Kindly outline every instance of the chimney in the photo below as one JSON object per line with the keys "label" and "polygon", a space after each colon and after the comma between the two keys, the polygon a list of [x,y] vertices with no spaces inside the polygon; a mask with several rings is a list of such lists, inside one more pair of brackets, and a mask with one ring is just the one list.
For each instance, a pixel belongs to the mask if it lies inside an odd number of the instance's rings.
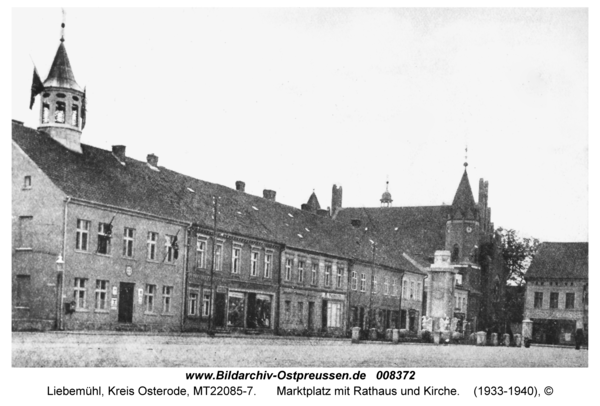
{"label": "chimney", "polygon": [[124,162],[126,154],[125,155],[126,147],[127,146],[121,145],[113,145],[112,148],[112,153],[116,156],[119,161]]}
{"label": "chimney", "polygon": [[352,219],[351,221],[351,225],[356,228],[359,228],[361,225],[361,220],[359,219]]}
{"label": "chimney", "polygon": [[147,163],[152,166],[154,167],[158,167],[158,156],[157,156],[153,154],[148,154],[147,157]]}
{"label": "chimney", "polygon": [[342,208],[342,188],[341,186],[337,187],[334,183],[332,190],[332,202],[331,211],[332,215],[335,215],[337,211],[341,208]]}
{"label": "chimney", "polygon": [[276,199],[276,191],[265,189],[263,191],[263,197],[268,200],[275,201]]}
{"label": "chimney", "polygon": [[236,190],[241,192],[245,192],[245,183],[242,181],[237,181],[235,182],[236,188]]}

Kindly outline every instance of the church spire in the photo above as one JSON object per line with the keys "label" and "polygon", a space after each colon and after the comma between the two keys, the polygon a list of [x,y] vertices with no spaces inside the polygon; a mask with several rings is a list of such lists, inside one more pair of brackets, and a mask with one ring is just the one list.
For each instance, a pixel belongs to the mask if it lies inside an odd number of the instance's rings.
{"label": "church spire", "polygon": [[386,189],[384,193],[383,192],[382,197],[380,200],[381,204],[381,207],[390,207],[393,201],[392,198],[391,194],[388,189],[389,187],[389,181],[386,181]]}

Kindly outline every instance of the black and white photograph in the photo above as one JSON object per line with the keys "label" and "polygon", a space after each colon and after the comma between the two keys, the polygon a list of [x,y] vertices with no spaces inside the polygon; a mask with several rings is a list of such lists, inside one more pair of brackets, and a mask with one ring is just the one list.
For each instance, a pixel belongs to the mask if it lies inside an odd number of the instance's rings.
{"label": "black and white photograph", "polygon": [[[232,401],[231,394],[254,401],[341,400],[452,402],[479,401],[503,395],[504,401],[564,402],[591,393],[589,283],[590,197],[590,10],[587,5],[548,7],[404,7],[399,5],[347,7],[218,7],[10,8],[11,120],[11,242],[10,370],[19,375],[37,374],[41,401],[122,401],[158,397],[167,402]],[[99,384],[82,377],[100,373]],[[144,385],[136,370],[152,376]],[[225,393],[209,393],[230,381]],[[561,383],[554,374],[572,375]]]}

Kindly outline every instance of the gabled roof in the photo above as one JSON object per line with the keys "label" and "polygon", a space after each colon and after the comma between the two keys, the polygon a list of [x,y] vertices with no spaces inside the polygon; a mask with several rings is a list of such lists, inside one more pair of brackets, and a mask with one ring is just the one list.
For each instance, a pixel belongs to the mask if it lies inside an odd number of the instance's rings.
{"label": "gabled roof", "polygon": [[559,242],[544,242],[540,246],[532,262],[525,275],[526,279],[537,278],[549,278],[553,279],[572,278],[588,278],[588,242],[578,243],[573,242],[569,243]]}
{"label": "gabled roof", "polygon": [[43,82],[44,87],[58,87],[72,89],[81,92],[83,91],[76,81],[71,67],[64,43],[61,41],[52,64],[47,79]]}
{"label": "gabled roof", "polygon": [[458,209],[464,213],[468,210],[476,207],[466,168],[460,182],[452,204],[453,208]]}
{"label": "gabled roof", "polygon": [[[122,160],[125,166],[111,152],[83,144],[81,154],[68,150],[45,133],[13,123],[13,140],[38,166],[65,195],[81,199],[189,223],[194,223],[209,230],[213,228],[213,196],[219,197],[217,229],[222,232],[240,235],[315,253],[350,259],[368,261],[372,259],[371,244],[364,241],[364,236],[351,226],[314,213],[299,209],[223,186],[186,176],[163,167],[153,168],[146,163],[127,157]],[[389,251],[381,243],[381,252],[387,255],[377,255],[376,263],[389,267],[419,272],[416,267],[403,257],[401,252]]]}
{"label": "gabled roof", "polygon": [[336,220],[349,224],[354,219],[361,220],[360,230],[370,238],[386,241],[386,245],[400,252],[404,252],[424,266],[429,266],[433,261],[433,256],[436,250],[445,250],[445,234],[447,217],[452,210],[451,206],[423,206],[419,207],[359,208],[343,208],[337,213]]}

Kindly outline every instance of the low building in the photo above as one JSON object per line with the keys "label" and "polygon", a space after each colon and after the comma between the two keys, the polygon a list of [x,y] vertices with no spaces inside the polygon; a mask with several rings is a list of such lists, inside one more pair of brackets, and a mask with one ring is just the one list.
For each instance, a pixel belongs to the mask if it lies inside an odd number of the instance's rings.
{"label": "low building", "polygon": [[578,328],[583,329],[585,338],[589,330],[588,316],[588,243],[568,243],[546,242],[541,244],[525,276],[526,284],[526,290],[524,318],[532,321],[532,341],[536,343],[575,345],[575,333]]}

